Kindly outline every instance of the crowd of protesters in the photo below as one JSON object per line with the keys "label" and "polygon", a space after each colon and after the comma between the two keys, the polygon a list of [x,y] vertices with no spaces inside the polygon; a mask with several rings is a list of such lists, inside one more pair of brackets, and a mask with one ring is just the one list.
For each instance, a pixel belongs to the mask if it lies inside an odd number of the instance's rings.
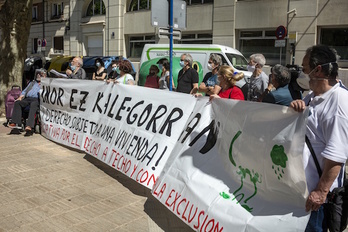
{"label": "crowd of protesters", "polygon": [[[288,68],[278,64],[271,69],[271,73],[268,77],[262,69],[266,62],[265,57],[261,54],[254,54],[250,56],[247,68],[252,74],[246,84],[245,93],[235,84],[241,79],[246,78],[243,72],[238,71],[231,67],[226,65],[222,65],[222,57],[218,54],[211,54],[206,67],[210,70],[204,77],[202,81],[198,87],[199,78],[197,71],[192,67],[193,59],[190,54],[186,53],[181,55],[180,60],[180,66],[183,68],[178,72],[177,86],[174,85],[174,81],[171,81],[173,91],[195,95],[197,97],[208,96],[211,100],[215,98],[226,98],[238,100],[244,100],[262,102],[277,104],[288,106],[293,99],[291,92],[288,86],[291,79],[291,74]],[[169,74],[169,61],[165,58],[161,58],[156,65],[151,65],[149,72],[144,85],[146,87],[169,90],[170,77]]]}
{"label": "crowd of protesters", "polygon": [[[172,89],[177,92],[195,95],[197,97],[208,96],[210,100],[221,98],[262,102],[287,106],[301,113],[307,106],[310,110],[306,127],[306,135],[308,141],[303,153],[303,157],[309,195],[305,207],[307,211],[311,211],[311,216],[306,231],[327,231],[326,219],[329,215],[325,211],[328,193],[334,188],[342,186],[343,181],[341,173],[343,173],[348,154],[348,147],[346,143],[348,139],[348,90],[338,79],[338,56],[335,50],[323,45],[316,45],[307,50],[302,64],[303,68],[297,81],[300,86],[310,90],[309,94],[303,99],[294,99],[294,96],[302,96],[293,94],[289,86],[291,74],[288,68],[278,64],[272,67],[268,77],[262,69],[267,61],[262,54],[254,54],[249,57],[248,69],[252,74],[247,83],[247,93],[243,93],[242,89],[235,84],[240,80],[245,78],[244,73],[222,64],[220,55],[211,54],[206,67],[210,70],[205,76],[200,86],[197,71],[192,67],[193,59],[191,55],[187,53],[181,55],[180,60],[181,69],[178,74],[177,85],[170,79],[169,69],[170,69],[169,61],[165,58],[160,59],[156,64],[151,66],[144,86],[165,90]],[[32,129],[34,125],[33,118],[35,113],[38,109],[38,95],[41,78],[45,78],[46,72],[40,71],[33,82],[25,89],[15,103],[12,121],[10,125],[13,129],[13,134],[17,134],[21,121],[21,110],[30,105],[29,119],[26,128],[26,136],[32,135]],[[135,81],[131,73],[133,69],[131,64],[128,60],[122,59],[112,61],[112,71],[108,75],[102,59],[98,58],[95,62],[96,69],[93,75],[93,80],[102,80],[110,83],[134,85]],[[84,61],[79,57],[75,57],[66,71],[67,77],[73,79],[86,79],[86,74],[82,67]],[[318,157],[316,163],[313,158],[314,154]]]}
{"label": "crowd of protesters", "polygon": [[[228,98],[238,100],[243,100],[263,102],[283,105],[288,106],[293,99],[291,91],[288,86],[291,79],[291,75],[288,69],[281,65],[276,65],[271,69],[271,73],[268,77],[262,69],[266,62],[265,57],[261,54],[252,54],[249,58],[247,69],[252,74],[246,83],[246,88],[242,90],[235,84],[240,80],[246,78],[243,72],[237,71],[233,67],[222,65],[222,57],[218,54],[211,54],[206,65],[209,71],[204,77],[202,82],[198,86],[199,80],[198,72],[192,67],[193,59],[189,53],[183,53],[180,58],[180,63],[181,69],[178,74],[177,85],[175,85],[173,80],[170,80],[170,64],[168,58],[162,58],[156,64],[150,65],[149,74],[146,78],[144,86],[147,87],[165,90],[171,89],[177,92],[195,95],[196,97],[209,96],[211,100],[215,98]],[[111,83],[135,85],[135,78],[130,74],[134,71],[130,60],[120,58],[111,62],[112,71],[108,73],[103,61],[100,57],[95,60],[95,70],[91,79],[104,81]],[[66,70],[67,78],[74,79],[86,79],[86,71],[82,68],[83,60],[79,57],[74,57]]]}
{"label": "crowd of protesters", "polygon": [[[232,66],[222,65],[222,58],[217,54],[211,54],[207,65],[209,72],[205,75],[203,80],[198,86],[199,80],[197,71],[192,67],[193,59],[191,55],[187,53],[181,55],[180,60],[181,69],[178,74],[176,87],[168,72],[170,68],[169,61],[165,58],[160,59],[156,65],[151,65],[144,87],[166,90],[172,89],[177,92],[189,94],[199,97],[208,96],[211,101],[217,98],[224,98],[245,101],[261,102],[288,106],[296,111],[302,112],[308,106],[310,110],[306,127],[306,137],[308,141],[303,152],[303,157],[309,195],[305,207],[306,211],[311,211],[311,216],[306,231],[327,231],[328,226],[327,222],[331,216],[328,210],[327,201],[328,194],[335,188],[343,186],[343,179],[340,173],[344,173],[344,169],[348,154],[348,147],[346,143],[348,139],[348,91],[338,79],[338,56],[335,50],[323,45],[316,45],[307,50],[302,64],[303,68],[296,80],[298,85],[304,89],[309,90],[309,94],[302,100],[302,92],[294,93],[294,89],[289,87],[291,76],[289,69],[279,64],[272,67],[268,77],[263,70],[266,60],[262,54],[252,54],[249,58],[247,69],[251,73],[251,77],[246,81],[247,88],[243,90],[235,84],[245,77],[245,73],[235,70]],[[100,60],[96,60],[97,69],[93,77],[121,84],[135,84],[134,80],[130,73],[132,69],[130,62],[125,60],[112,63],[113,73],[108,75],[104,73],[103,64]],[[313,156],[318,157],[316,163]]]}

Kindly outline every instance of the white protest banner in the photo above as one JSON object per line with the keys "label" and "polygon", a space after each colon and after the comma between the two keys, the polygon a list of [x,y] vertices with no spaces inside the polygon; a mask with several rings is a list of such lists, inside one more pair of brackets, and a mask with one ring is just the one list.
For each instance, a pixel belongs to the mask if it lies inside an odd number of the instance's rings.
{"label": "white protest banner", "polygon": [[309,218],[304,210],[305,200],[308,194],[302,161],[306,114],[297,113],[286,107],[269,104],[218,99],[209,104],[206,98],[196,99],[190,95],[170,92],[135,86],[115,85],[97,81],[56,79],[45,78],[41,83],[41,110],[42,134],[51,140],[86,152],[152,190],[154,196],[192,228],[199,231],[303,231]]}
{"label": "white protest banner", "polygon": [[54,79],[46,78],[41,81],[41,102],[40,106],[42,126],[42,134],[47,138],[59,143],[81,150],[95,157],[141,184],[151,189],[176,143],[189,116],[196,102],[194,97],[181,94],[135,86],[130,86],[119,84],[108,84],[104,82],[84,80]]}
{"label": "white protest banner", "polygon": [[304,145],[304,140],[306,113],[300,114],[288,108],[270,104],[236,101],[228,99],[215,99],[212,104],[202,99],[197,104],[186,125],[185,129],[164,168],[152,191],[154,196],[183,221],[197,231],[304,231],[310,216],[305,211],[305,201],[308,194],[302,162],[302,153]]}

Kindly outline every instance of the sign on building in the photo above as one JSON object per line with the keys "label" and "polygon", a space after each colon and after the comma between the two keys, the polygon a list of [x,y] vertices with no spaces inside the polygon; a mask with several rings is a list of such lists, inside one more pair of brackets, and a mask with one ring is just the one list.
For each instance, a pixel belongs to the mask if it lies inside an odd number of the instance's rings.
{"label": "sign on building", "polygon": [[[152,0],[151,3],[151,22],[152,26],[157,27],[162,27],[166,28],[169,27],[170,23],[169,18],[169,1],[163,0]],[[181,0],[173,0],[173,28],[176,29],[186,29],[186,2]]]}

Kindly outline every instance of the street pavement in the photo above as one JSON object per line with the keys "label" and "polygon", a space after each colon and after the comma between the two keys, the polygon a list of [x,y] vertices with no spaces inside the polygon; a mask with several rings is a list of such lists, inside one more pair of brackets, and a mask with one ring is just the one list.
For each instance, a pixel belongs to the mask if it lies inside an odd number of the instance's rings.
{"label": "street pavement", "polygon": [[46,139],[37,133],[28,138],[21,135],[9,135],[10,129],[2,125],[6,118],[0,118],[0,227],[0,231],[36,231],[116,231],[120,232],[145,231],[153,232],[162,231],[177,231],[181,232],[192,231],[188,226],[168,210],[151,195],[150,190],[144,187],[91,156],[86,154],[63,146]]}
{"label": "street pavement", "polygon": [[[186,224],[179,219],[153,197],[148,189],[144,187],[91,156],[55,143],[38,134],[28,137],[22,135],[9,135],[10,129],[2,125],[6,118],[1,117],[0,123],[0,231],[33,231],[37,232],[58,231],[84,231],[151,232],[167,231],[180,232],[193,231]],[[347,228],[344,232],[348,232]]]}

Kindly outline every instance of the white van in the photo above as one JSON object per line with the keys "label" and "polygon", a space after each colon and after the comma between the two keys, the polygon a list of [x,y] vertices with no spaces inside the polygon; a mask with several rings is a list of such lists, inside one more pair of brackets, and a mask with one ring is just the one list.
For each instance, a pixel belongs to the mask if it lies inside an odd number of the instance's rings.
{"label": "white van", "polygon": [[[203,72],[204,76],[209,71],[207,67],[209,57],[212,53],[221,55],[223,64],[231,66],[238,71],[243,71],[246,77],[250,77],[252,73],[247,71],[247,64],[248,62],[242,54],[238,50],[226,46],[211,44],[173,44],[173,57],[180,57],[183,53],[188,53],[192,55],[194,61],[200,62],[203,68]],[[146,61],[156,58],[165,56],[169,56],[169,44],[146,44],[143,49],[140,62],[140,67]]]}

